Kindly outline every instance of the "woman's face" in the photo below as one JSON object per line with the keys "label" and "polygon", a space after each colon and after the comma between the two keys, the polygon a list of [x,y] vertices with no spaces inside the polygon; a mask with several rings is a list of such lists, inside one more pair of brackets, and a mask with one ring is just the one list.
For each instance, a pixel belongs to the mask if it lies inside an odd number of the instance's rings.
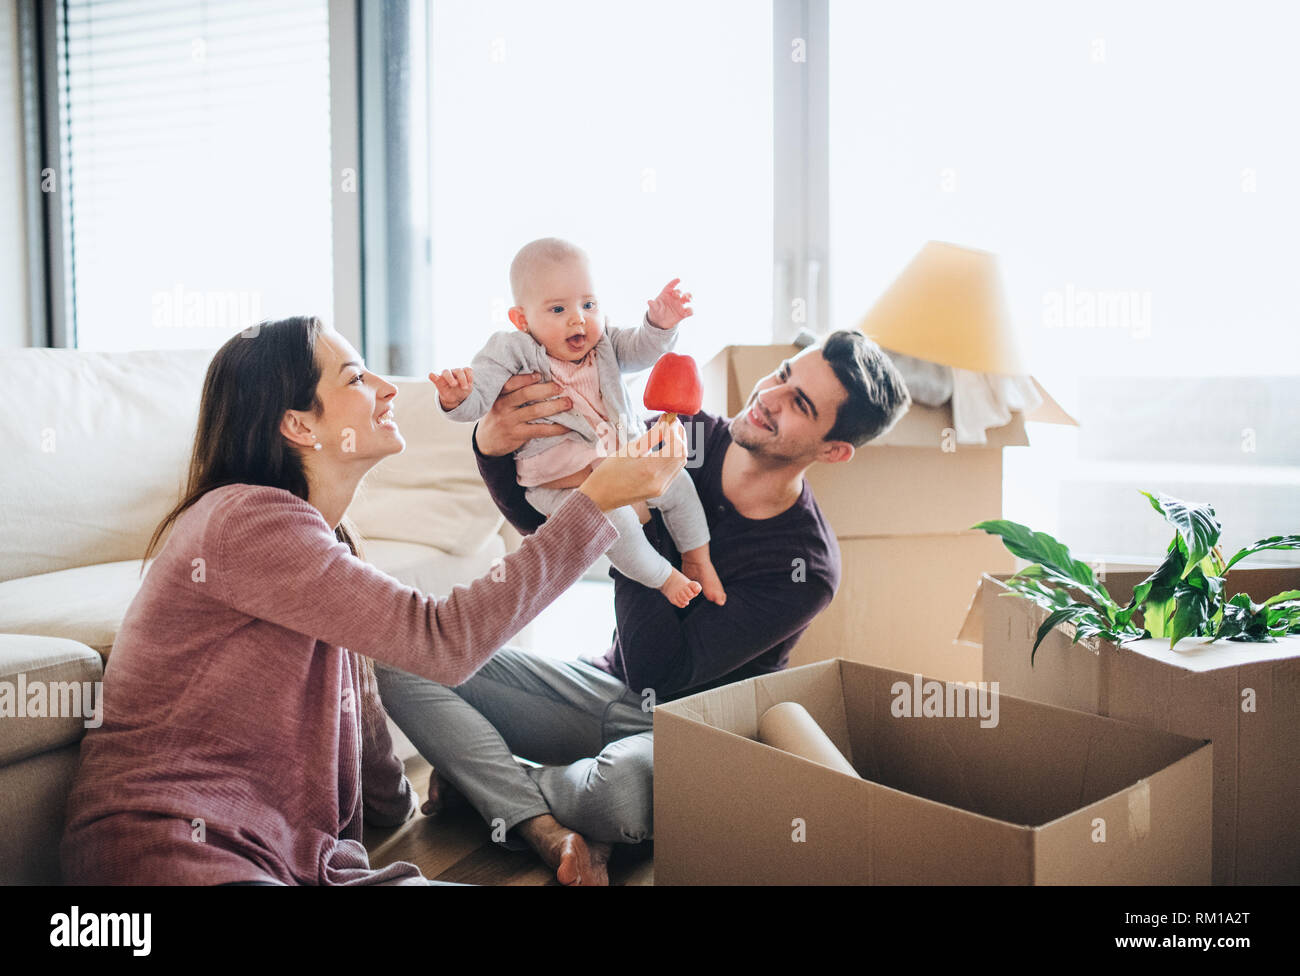
{"label": "woman's face", "polygon": [[322,370],[317,392],[321,407],[320,415],[310,418],[311,430],[323,448],[313,453],[322,460],[363,461],[376,462],[384,457],[401,452],[406,445],[392,416],[397,387],[365,369],[362,359],[343,336],[333,331],[323,331],[318,338],[316,356]]}

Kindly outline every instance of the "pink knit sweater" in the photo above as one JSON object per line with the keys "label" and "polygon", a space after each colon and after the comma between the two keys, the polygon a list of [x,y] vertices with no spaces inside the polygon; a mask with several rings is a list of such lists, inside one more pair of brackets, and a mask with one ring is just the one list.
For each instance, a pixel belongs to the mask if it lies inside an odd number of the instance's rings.
{"label": "pink knit sweater", "polygon": [[616,539],[616,530],[588,497],[576,491],[539,531],[503,560],[501,570],[435,600],[352,556],[312,505],[279,488],[235,485],[212,490],[180,517],[128,611],[104,674],[104,723],[83,738],[80,767],[70,796],[62,852],[65,881],[80,884],[156,883],[203,884],[256,880],[301,884],[422,883],[418,868],[401,862],[373,872],[361,841],[363,816],[387,826],[409,818],[416,802],[382,722],[362,722],[362,713],[379,702],[365,682],[357,655],[365,655],[451,686],[465,681],[504,643],[573,582]]}

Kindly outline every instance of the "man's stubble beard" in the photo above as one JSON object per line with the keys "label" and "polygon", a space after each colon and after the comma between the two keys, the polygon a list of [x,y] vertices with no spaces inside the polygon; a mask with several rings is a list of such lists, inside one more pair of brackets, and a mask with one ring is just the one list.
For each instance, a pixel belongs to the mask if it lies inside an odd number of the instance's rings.
{"label": "man's stubble beard", "polygon": [[741,414],[729,422],[729,430],[733,443],[745,450],[757,459],[769,464],[782,465],[798,463],[805,466],[813,460],[786,454],[778,450],[773,450],[773,445],[749,438],[749,426],[743,421],[738,430],[736,421],[741,419],[745,415]]}

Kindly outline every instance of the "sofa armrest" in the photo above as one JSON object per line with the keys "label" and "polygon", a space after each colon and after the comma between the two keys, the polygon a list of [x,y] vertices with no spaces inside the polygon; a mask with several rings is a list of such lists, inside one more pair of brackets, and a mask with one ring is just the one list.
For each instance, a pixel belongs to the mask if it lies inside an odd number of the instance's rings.
{"label": "sofa armrest", "polygon": [[102,720],[102,692],[103,660],[98,652],[83,644],[69,639],[15,634],[0,634],[0,683],[10,686],[0,691],[13,710],[0,719],[0,766],[7,766],[36,755],[78,742],[87,728],[97,726]]}
{"label": "sofa armrest", "polygon": [[0,884],[53,883],[59,881],[58,855],[67,798],[78,767],[80,741],[86,729],[101,722],[103,660],[98,652],[79,642],[64,638],[0,633],[0,695],[6,701],[0,723]]}

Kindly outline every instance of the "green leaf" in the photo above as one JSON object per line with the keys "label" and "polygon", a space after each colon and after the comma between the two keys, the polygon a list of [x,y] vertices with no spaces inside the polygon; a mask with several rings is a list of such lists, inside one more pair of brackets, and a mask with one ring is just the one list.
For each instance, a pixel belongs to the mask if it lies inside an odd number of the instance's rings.
{"label": "green leaf", "polygon": [[1170,648],[1174,647],[1183,637],[1201,635],[1210,617],[1210,604],[1208,595],[1203,588],[1181,583],[1175,591],[1175,607],[1169,626]]}
{"label": "green leaf", "polygon": [[1225,603],[1221,619],[1211,639],[1232,638],[1244,632],[1252,622],[1256,610],[1247,593],[1240,593],[1235,595]]}
{"label": "green leaf", "polygon": [[1163,600],[1148,600],[1143,608],[1143,622],[1145,628],[1153,638],[1162,638],[1168,636],[1170,616],[1175,608],[1175,602],[1172,596]]}
{"label": "green leaf", "polygon": [[1138,607],[1149,598],[1160,601],[1167,599],[1171,596],[1176,583],[1181,577],[1186,566],[1186,555],[1177,538],[1171,542],[1164,559],[1154,572],[1136,586],[1129,607]]}
{"label": "green leaf", "polygon": [[1031,600],[1039,606],[1049,611],[1066,604],[1073,602],[1064,591],[1051,588],[1033,579],[1025,579],[1014,576],[1007,579],[1006,584],[1013,592],[1005,595],[1021,596]]}
{"label": "green leaf", "polygon": [[1140,610],[1143,615],[1145,625],[1153,637],[1165,637],[1164,623],[1167,617],[1175,586],[1182,575],[1186,565],[1184,553],[1176,537],[1168,549],[1165,559],[1153,573],[1135,587],[1132,599],[1127,606],[1116,615],[1116,622],[1127,626],[1134,612]]}
{"label": "green leaf", "polygon": [[[1222,528],[1211,506],[1185,502],[1159,492],[1153,493],[1143,491],[1154,509],[1165,517],[1176,530],[1183,541],[1187,552],[1187,566],[1195,566],[1210,553],[1218,541]],[[1185,568],[1183,575],[1190,571]]]}
{"label": "green leaf", "polygon": [[1100,633],[1104,626],[1104,620],[1095,607],[1079,603],[1055,610],[1050,613],[1038,629],[1035,642],[1031,651],[1031,668],[1039,645],[1057,625],[1063,622],[1074,622],[1076,626],[1075,643],[1082,636],[1091,636],[1079,632],[1080,621],[1087,621],[1092,627],[1091,634]]}
{"label": "green leaf", "polygon": [[1285,627],[1290,626],[1293,622],[1300,621],[1300,604],[1292,604],[1288,603],[1277,606],[1269,607],[1264,610],[1264,617],[1267,625],[1270,629],[1280,626]]}
{"label": "green leaf", "polygon": [[1257,541],[1245,547],[1232,556],[1225,566],[1225,572],[1241,559],[1258,552],[1270,550],[1286,550],[1300,548],[1300,535],[1291,534],[1271,537]]}
{"label": "green leaf", "polygon": [[1007,520],[989,520],[973,525],[972,529],[985,531],[1001,537],[1007,549],[1014,555],[1041,566],[1050,575],[1084,592],[1100,605],[1115,607],[1115,603],[1103,586],[1097,582],[1091,569],[1087,564],[1072,557],[1067,547],[1046,533],[1035,532],[1022,524]]}
{"label": "green leaf", "polygon": [[1300,590],[1291,590],[1281,592],[1270,598],[1265,601],[1262,606],[1267,608],[1277,604],[1300,600]]}

